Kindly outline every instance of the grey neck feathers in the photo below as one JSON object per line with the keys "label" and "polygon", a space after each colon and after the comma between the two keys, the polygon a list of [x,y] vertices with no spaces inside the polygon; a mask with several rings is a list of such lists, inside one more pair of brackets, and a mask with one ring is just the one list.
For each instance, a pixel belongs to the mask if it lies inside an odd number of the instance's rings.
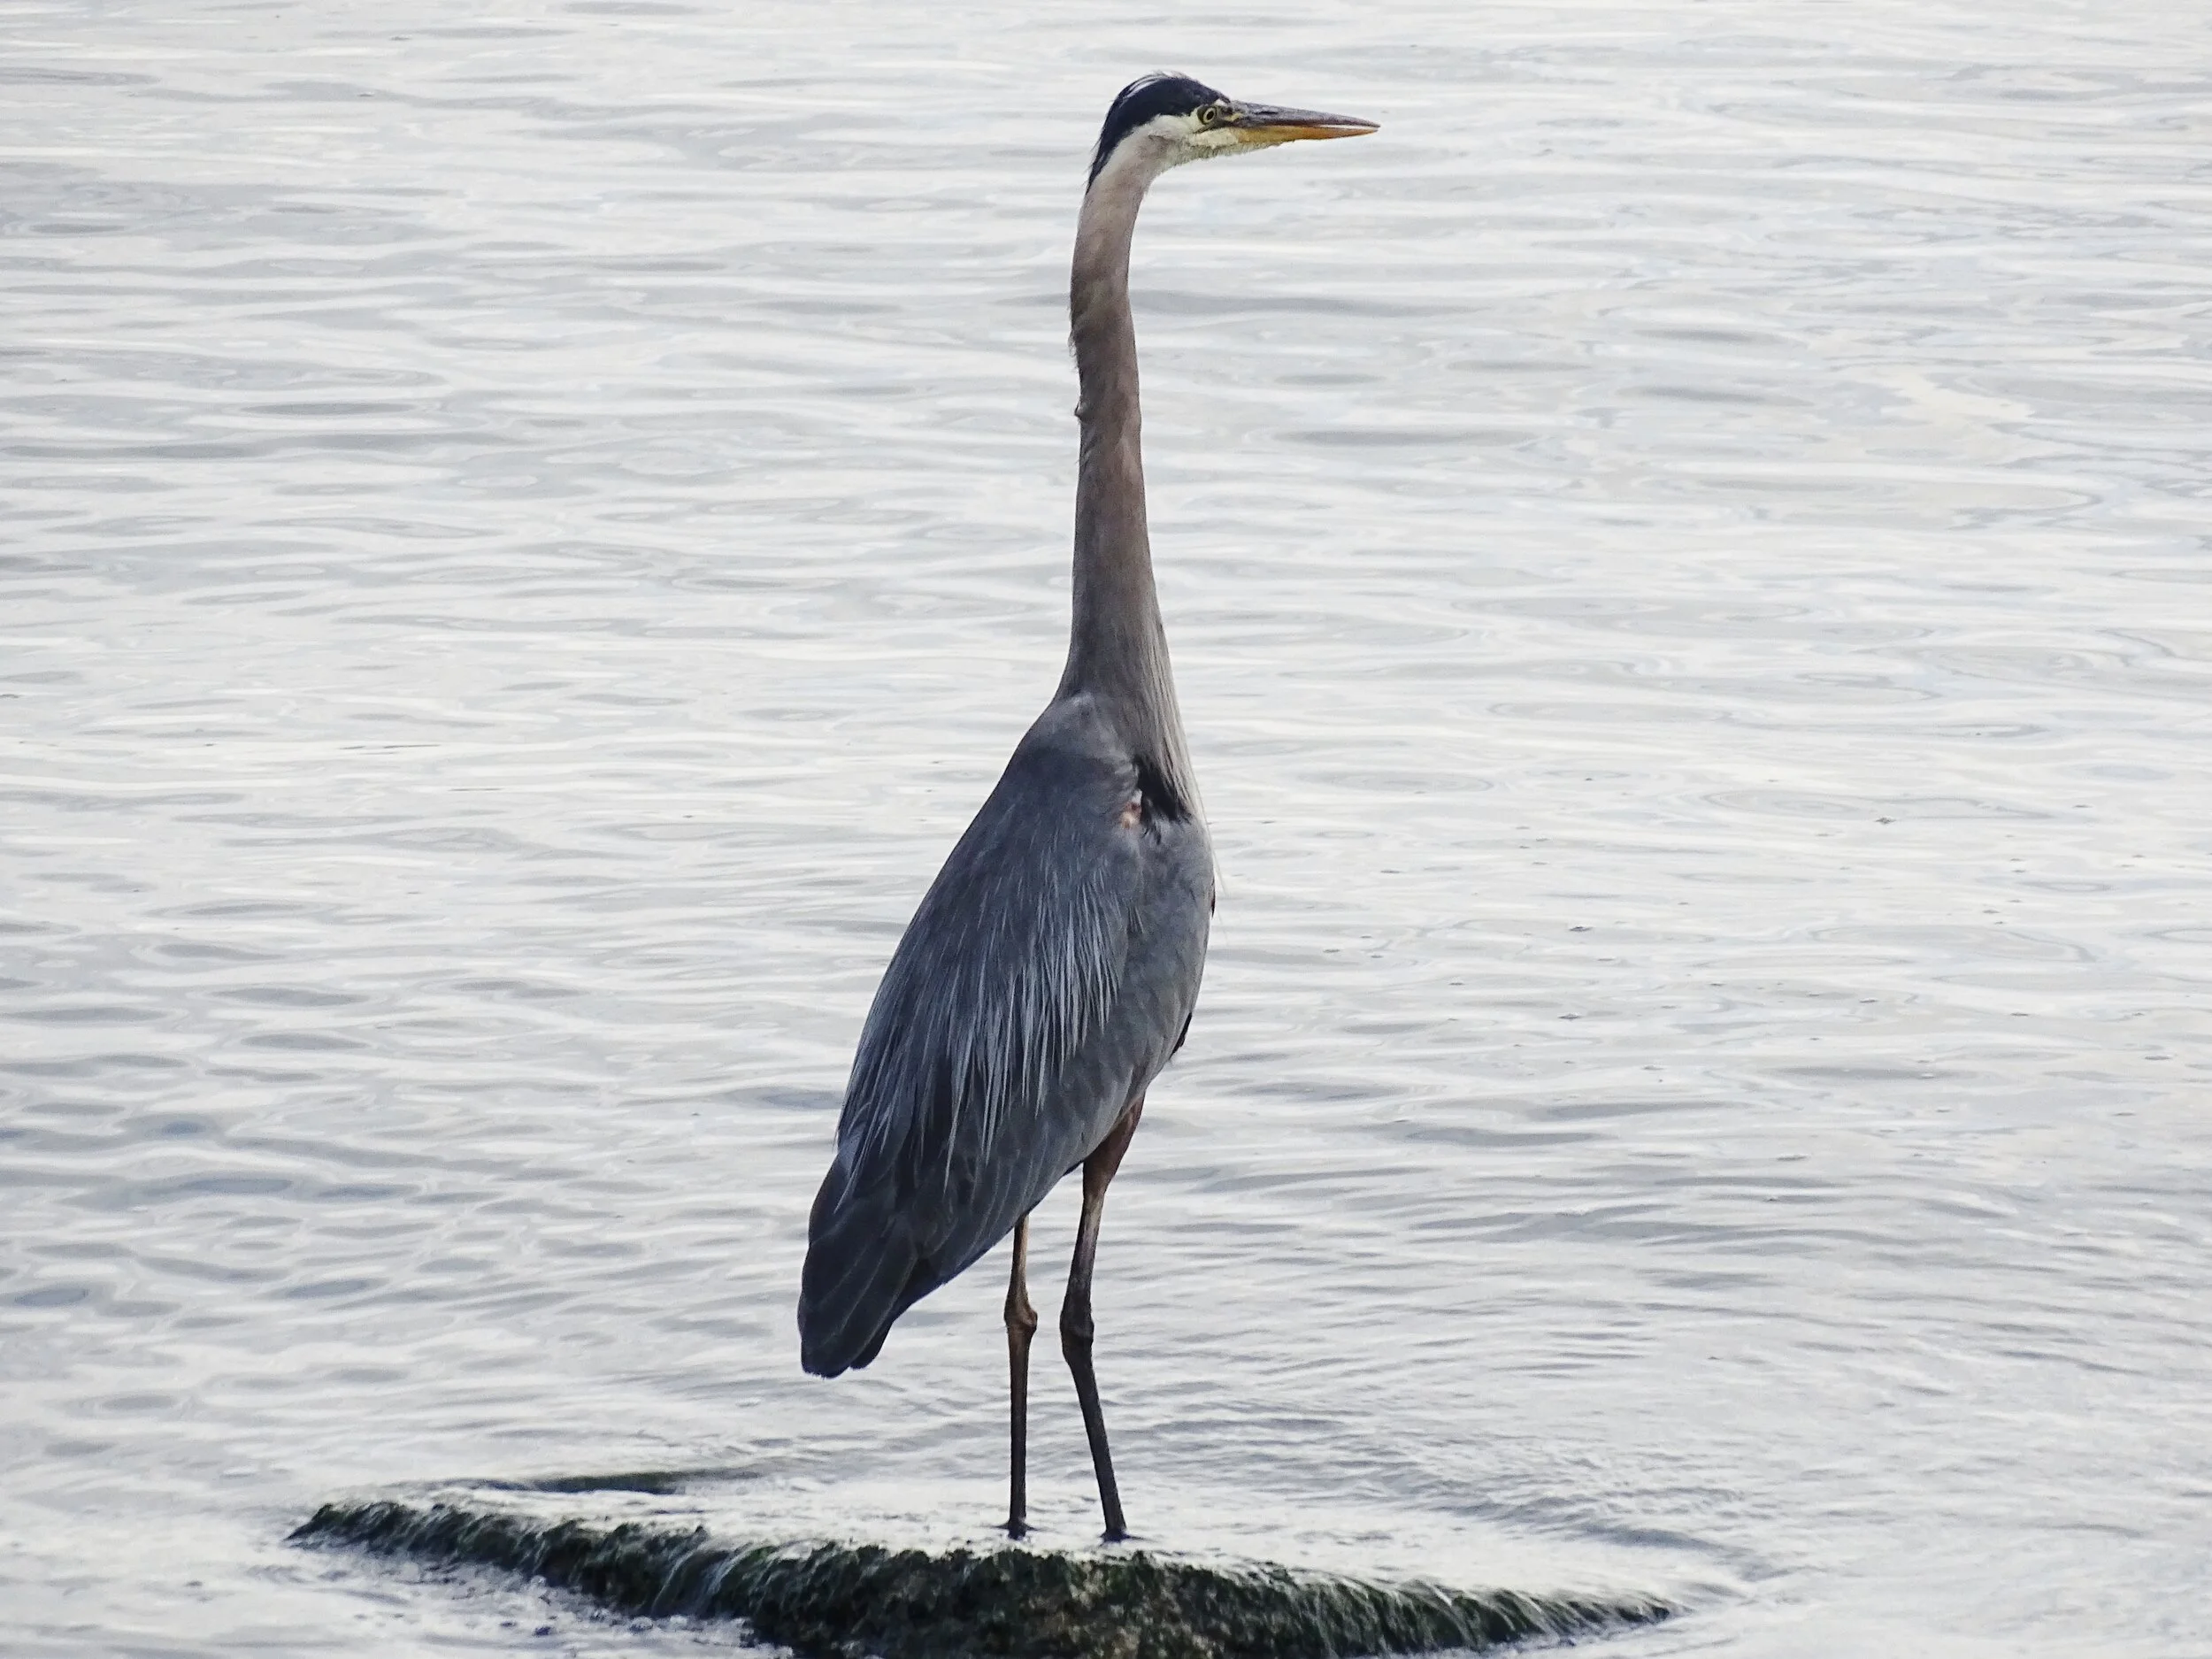
{"label": "grey neck feathers", "polygon": [[1196,800],[1151,568],[1142,471],[1137,349],[1126,287],[1131,242],[1139,208],[1156,168],[1116,157],[1101,173],[1086,196],[1079,222],[1071,277],[1071,331],[1080,389],[1078,411],[1080,441],[1073,548],[1073,612],[1070,649],[1058,695],[1093,693],[1110,712],[1134,752],[1159,767],[1188,800]]}

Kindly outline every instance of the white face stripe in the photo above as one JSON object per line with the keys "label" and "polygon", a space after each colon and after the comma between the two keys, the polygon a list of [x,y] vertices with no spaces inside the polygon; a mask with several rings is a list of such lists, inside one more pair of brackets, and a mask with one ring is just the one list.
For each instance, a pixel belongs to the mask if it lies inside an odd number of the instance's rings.
{"label": "white face stripe", "polygon": [[1251,132],[1230,127],[1210,127],[1202,124],[1195,112],[1181,115],[1164,115],[1153,118],[1141,131],[1157,134],[1172,143],[1179,152],[1171,165],[1256,147]]}
{"label": "white face stripe", "polygon": [[1171,168],[1193,161],[1265,147],[1282,141],[1259,137],[1246,128],[1203,126],[1194,112],[1187,114],[1161,114],[1127,133],[1111,151],[1093,188],[1123,184],[1133,173],[1147,180]]}

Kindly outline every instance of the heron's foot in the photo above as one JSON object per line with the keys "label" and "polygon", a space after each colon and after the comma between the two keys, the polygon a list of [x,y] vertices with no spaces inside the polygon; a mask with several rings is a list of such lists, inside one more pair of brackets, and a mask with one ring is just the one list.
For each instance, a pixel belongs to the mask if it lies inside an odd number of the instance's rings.
{"label": "heron's foot", "polygon": [[1010,1517],[1003,1528],[1010,1539],[1018,1540],[1027,1536],[1032,1530],[1025,1521],[1018,1517]]}

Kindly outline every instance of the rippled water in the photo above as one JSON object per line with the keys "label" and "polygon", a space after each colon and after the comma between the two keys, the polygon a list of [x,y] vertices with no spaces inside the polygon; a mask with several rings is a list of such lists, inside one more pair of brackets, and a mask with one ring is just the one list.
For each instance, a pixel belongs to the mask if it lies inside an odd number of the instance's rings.
{"label": "rippled water", "polygon": [[[1225,881],[1204,1002],[1115,1190],[1100,1274],[1101,1367],[1134,1527],[1158,1542],[1455,1576],[1627,1583],[1691,1608],[1623,1655],[2210,1654],[2212,901],[2212,24],[2189,6],[1736,4],[1269,10],[1097,19],[1074,8],[626,4],[129,7],[35,0],[0,10],[0,1621],[19,1655],[695,1651],[726,1632],[627,1628],[514,1586],[430,1584],[279,1542],[320,1498],[383,1483],[724,1470],[736,1509],[832,1528],[982,1527],[1003,1502],[999,1258],[913,1311],[872,1372],[826,1385],[799,1375],[791,1313],[805,1219],[861,1012],[908,910],[1057,673],[1073,446],[1062,296],[1074,199],[1098,111],[1130,73],[1171,63],[1239,92],[1373,115],[1380,136],[1172,175],[1147,209],[1136,280],[1161,582]],[[1090,1537],[1094,1506],[1071,1396],[1041,1361],[1032,1496],[1052,1538]],[[1064,1192],[1039,1224],[1055,1257],[1072,1225]]]}

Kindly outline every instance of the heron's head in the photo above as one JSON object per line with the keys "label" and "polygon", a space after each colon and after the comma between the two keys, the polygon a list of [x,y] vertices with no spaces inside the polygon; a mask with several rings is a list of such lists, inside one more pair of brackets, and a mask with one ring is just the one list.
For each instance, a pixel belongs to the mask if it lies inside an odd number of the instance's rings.
{"label": "heron's head", "polygon": [[1157,73],[1133,82],[1117,96],[1105,118],[1093,160],[1089,181],[1094,186],[1103,175],[1130,171],[1145,179],[1185,162],[1240,153],[1297,141],[1357,136],[1377,131],[1377,123],[1356,118],[1237,101],[1186,75]]}

